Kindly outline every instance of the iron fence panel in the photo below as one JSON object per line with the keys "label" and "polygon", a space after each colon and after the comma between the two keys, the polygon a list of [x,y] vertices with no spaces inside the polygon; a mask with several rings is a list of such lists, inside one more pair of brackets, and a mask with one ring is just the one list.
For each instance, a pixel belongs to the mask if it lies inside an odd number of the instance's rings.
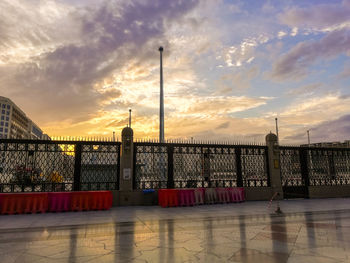
{"label": "iron fence panel", "polygon": [[270,185],[268,171],[267,159],[268,161],[267,154],[268,154],[267,147],[263,146],[257,147],[259,146],[241,146],[241,159],[242,171],[243,187],[266,187]]}
{"label": "iron fence panel", "polygon": [[280,147],[280,164],[281,178],[282,186],[305,186],[305,180],[303,176],[302,175],[301,165],[300,154],[299,148],[287,147]]}
{"label": "iron fence panel", "polygon": [[120,151],[120,144],[108,145],[100,145],[98,143],[94,144],[82,144],[81,171],[80,179],[81,185],[81,190],[115,190],[119,189]]}
{"label": "iron fence panel", "polygon": [[0,192],[30,192],[53,191],[72,191],[74,166],[74,155],[75,145],[68,143],[53,144],[47,141],[43,142],[15,140],[0,140],[0,156],[1,160],[0,169]]}
{"label": "iron fence panel", "polygon": [[168,168],[168,156],[167,149],[166,145],[161,144],[139,143],[134,143],[134,188],[139,189],[150,189],[167,188]]}
{"label": "iron fence panel", "polygon": [[[246,187],[269,186],[268,169],[266,160],[267,151],[265,146],[249,146],[198,144],[164,143],[136,142],[134,145],[134,173],[135,175],[134,188],[138,189],[159,188],[169,188],[169,186],[176,188],[218,187],[229,187],[242,186],[237,182],[242,181],[242,176],[240,173],[244,171],[244,182]],[[239,163],[242,167],[237,166],[237,160],[239,157]],[[237,150],[239,150],[239,155],[236,154]]]}
{"label": "iron fence panel", "polygon": [[[0,139],[0,192],[32,192],[55,191],[90,190],[105,190],[118,189],[119,185],[119,157],[120,142],[97,142],[65,141],[18,140],[16,139]],[[77,167],[77,154],[81,154],[83,158],[81,166]],[[84,145],[82,153],[77,153],[77,145]],[[96,145],[100,151],[89,151],[92,149],[90,145]],[[76,175],[77,171],[82,175],[78,181],[76,181]],[[98,163],[90,163],[93,156]]]}
{"label": "iron fence panel", "polygon": [[345,185],[350,184],[350,149],[346,148],[320,147],[291,147],[281,146],[280,150],[281,172],[282,186],[322,186]]}
{"label": "iron fence panel", "polygon": [[322,186],[326,185],[330,186],[335,185],[346,185],[350,184],[350,149],[342,148],[308,148],[307,160],[308,162],[309,176],[310,186]]}
{"label": "iron fence panel", "polygon": [[224,147],[217,145],[174,145],[174,184],[175,188],[210,187],[230,187],[237,186],[237,176],[236,163],[235,148],[226,146]]}

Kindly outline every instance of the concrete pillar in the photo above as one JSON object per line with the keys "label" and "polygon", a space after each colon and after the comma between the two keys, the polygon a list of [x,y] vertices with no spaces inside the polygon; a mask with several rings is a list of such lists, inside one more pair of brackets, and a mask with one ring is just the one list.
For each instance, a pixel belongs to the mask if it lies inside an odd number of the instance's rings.
{"label": "concrete pillar", "polygon": [[281,179],[280,166],[280,154],[278,142],[278,139],[276,135],[272,133],[266,135],[266,144],[268,148],[268,158],[269,170],[270,184],[273,192],[272,194],[273,196],[276,192],[277,193],[279,194],[273,199],[283,199],[283,192]]}
{"label": "concrete pillar", "polygon": [[129,127],[125,127],[122,131],[122,141],[120,171],[120,185],[119,189],[120,199],[120,205],[131,205],[133,201],[132,199],[133,183],[133,130]]}

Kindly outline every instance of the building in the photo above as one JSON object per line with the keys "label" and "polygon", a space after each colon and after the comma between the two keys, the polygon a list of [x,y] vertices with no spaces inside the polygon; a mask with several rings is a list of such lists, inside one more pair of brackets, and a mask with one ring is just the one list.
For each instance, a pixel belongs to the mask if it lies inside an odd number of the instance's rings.
{"label": "building", "polygon": [[343,142],[327,142],[311,143],[310,145],[306,144],[300,145],[303,147],[309,147],[307,146],[314,147],[331,147],[340,148],[345,147],[349,148],[350,146],[350,140],[346,140]]}
{"label": "building", "polygon": [[0,138],[7,138],[30,139],[42,139],[43,133],[39,126],[35,124],[32,120],[28,118],[24,112],[13,102],[9,99],[5,97],[0,96]]}

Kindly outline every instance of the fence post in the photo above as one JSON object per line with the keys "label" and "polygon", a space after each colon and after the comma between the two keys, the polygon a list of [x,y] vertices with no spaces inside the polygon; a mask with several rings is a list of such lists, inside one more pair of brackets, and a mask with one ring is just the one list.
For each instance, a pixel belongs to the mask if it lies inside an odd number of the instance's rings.
{"label": "fence post", "polygon": [[82,149],[82,145],[80,142],[77,142],[76,146],[75,144],[75,158],[74,175],[73,190],[76,191],[80,191],[81,189],[81,161]]}
{"label": "fence post", "polygon": [[276,135],[272,133],[270,133],[265,137],[267,148],[268,146],[268,161],[267,159],[269,170],[269,174],[270,184],[272,188],[273,194],[277,193],[280,195],[277,195],[276,199],[283,199],[283,190],[281,181],[280,164],[280,152],[279,150],[278,139]]}
{"label": "fence post", "polygon": [[168,165],[167,169],[168,171],[167,188],[174,188],[173,168],[173,153],[174,149],[173,145],[167,145],[167,147],[168,161],[167,159]]}
{"label": "fence post", "polygon": [[120,191],[132,191],[133,189],[133,160],[133,130],[129,127],[125,127],[122,131],[122,145],[120,162]]}
{"label": "fence post", "polygon": [[133,130],[129,127],[125,127],[122,131],[122,140],[121,149],[120,162],[119,185],[120,183],[119,192],[119,196],[115,198],[119,200],[119,205],[131,205],[135,202],[133,192],[133,182],[135,181],[133,177],[134,175],[133,171],[134,167],[134,156],[133,151],[134,153],[133,138]]}
{"label": "fence post", "polygon": [[308,159],[307,154],[308,156],[308,149],[306,148],[300,148],[300,156],[301,174],[305,184],[305,186],[308,190],[309,184],[310,186],[309,178],[309,174]]}
{"label": "fence post", "polygon": [[241,149],[242,148],[239,147],[235,148],[236,162],[237,179],[237,187],[243,187],[242,169],[241,154]]}

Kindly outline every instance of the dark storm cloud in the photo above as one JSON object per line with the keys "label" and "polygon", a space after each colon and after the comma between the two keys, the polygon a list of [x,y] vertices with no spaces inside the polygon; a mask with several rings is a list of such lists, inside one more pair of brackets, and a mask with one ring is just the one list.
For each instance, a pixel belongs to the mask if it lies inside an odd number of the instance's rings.
{"label": "dark storm cloud", "polygon": [[[129,1],[125,4],[121,4],[117,1],[106,1],[96,9],[85,9],[74,16],[81,20],[76,24],[70,25],[80,27],[81,34],[79,43],[63,45],[52,51],[41,55],[28,62],[10,70],[2,69],[8,74],[0,80],[0,90],[6,96],[16,95],[23,102],[30,100],[31,104],[26,103],[33,113],[39,113],[43,108],[48,109],[46,113],[42,111],[42,120],[55,118],[55,120],[79,117],[83,114],[87,115],[98,111],[98,103],[112,97],[109,93],[100,93],[93,89],[94,85],[103,79],[110,76],[132,59],[137,60],[141,63],[151,59],[158,60],[157,48],[160,43],[165,43],[164,34],[167,24],[179,19],[197,4],[197,0],[181,1],[153,1]],[[113,95],[120,96],[120,91]],[[8,89],[14,85],[16,89]]]}
{"label": "dark storm cloud", "polygon": [[[316,142],[327,142],[343,140],[350,140],[350,115],[345,115],[337,119],[330,121],[326,121],[310,129],[310,133],[311,141],[315,143]],[[306,138],[306,130],[305,132],[286,137],[285,139],[295,141],[301,141]]]}
{"label": "dark storm cloud", "polygon": [[349,52],[350,48],[350,33],[349,29],[350,17],[350,0],[344,0],[342,3],[316,4],[302,8],[298,7],[289,8],[283,13],[279,15],[279,19],[282,23],[292,27],[296,27],[302,30],[323,32],[327,35],[319,41],[310,41],[302,42],[297,45],[284,54],[274,63],[272,71],[270,75],[272,79],[277,80],[296,79],[300,79],[304,77],[308,74],[308,68],[319,59],[331,59],[341,54]]}
{"label": "dark storm cloud", "polygon": [[318,60],[321,59],[330,59],[342,54],[350,51],[350,31],[345,29],[329,33],[324,38],[319,41],[310,41],[299,43],[274,63],[271,75],[272,79],[278,80],[291,79],[298,79],[304,76],[308,73],[308,67]]}
{"label": "dark storm cloud", "polygon": [[301,8],[297,7],[288,9],[288,10],[279,16],[280,20],[284,23],[290,26],[295,27],[306,27],[322,29],[322,28],[335,26],[343,23],[350,20],[350,0],[344,0],[341,4],[329,2],[329,4],[322,4],[316,5],[313,3],[309,6],[305,8]]}

